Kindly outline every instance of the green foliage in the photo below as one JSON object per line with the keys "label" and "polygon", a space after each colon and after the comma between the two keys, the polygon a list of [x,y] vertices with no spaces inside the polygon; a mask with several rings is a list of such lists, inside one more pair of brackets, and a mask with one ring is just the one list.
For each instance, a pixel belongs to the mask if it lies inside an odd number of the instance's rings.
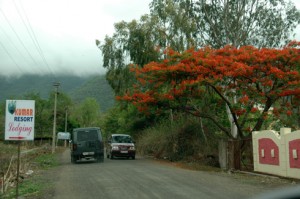
{"label": "green foliage", "polygon": [[97,100],[97,102],[100,106],[100,108],[101,112],[105,112],[114,105],[115,102],[113,90],[112,89],[108,83],[104,74],[103,76],[93,76],[88,79],[80,86],[70,91],[69,94],[74,103],[77,104],[82,102],[87,98],[93,98]]}
{"label": "green foliage", "polygon": [[[57,95],[56,122],[57,123],[56,126],[57,132],[63,132],[65,131],[65,127],[66,111],[67,111],[73,107],[73,104],[72,100],[67,94],[59,92]],[[53,121],[54,115],[54,106],[55,96],[55,92],[52,92],[50,95],[49,99],[51,114],[50,118],[51,118],[52,123]],[[52,124],[52,128],[53,127],[53,123]]]}
{"label": "green foliage", "polygon": [[146,115],[140,113],[133,105],[122,106],[122,105],[118,103],[115,107],[105,113],[101,118],[101,126],[100,124],[106,138],[108,135],[113,133],[130,134],[135,137],[141,130],[146,128],[152,125],[153,120],[154,119],[149,116],[144,116]]}
{"label": "green foliage", "polygon": [[[19,181],[19,197],[32,198],[37,198],[41,197],[40,195],[44,190],[49,189],[49,186],[52,186],[52,183],[47,180],[41,179],[39,175],[34,175],[32,176],[27,176],[23,179]],[[54,167],[59,165],[58,160],[56,155],[48,153],[50,151],[38,150],[34,150],[23,159],[23,161],[34,162],[36,169],[50,169]],[[0,198],[8,199],[12,199],[16,197],[16,192],[15,187],[12,187],[8,189],[8,190],[5,194],[1,195],[0,194]],[[12,148],[12,147],[17,148],[16,146],[7,145],[3,146],[0,145],[1,150],[9,149],[11,154]],[[8,165],[9,159],[5,161]],[[37,170],[33,171],[36,172]]]}
{"label": "green foliage", "polygon": [[0,88],[1,92],[0,101],[5,100],[11,98],[17,99],[27,93],[39,93],[41,98],[47,98],[50,92],[54,90],[52,85],[55,80],[56,81],[62,83],[58,91],[68,93],[73,90],[81,86],[89,77],[80,77],[68,75],[63,76],[59,76],[54,80],[52,75],[43,75],[45,76],[37,75],[24,75],[19,77],[10,77],[0,76]]}
{"label": "green foliage", "polygon": [[[178,52],[182,52],[190,48],[199,48],[208,45],[214,48],[220,48],[229,44],[233,46],[239,47],[243,45],[251,45],[259,47],[278,47],[287,43],[294,29],[300,22],[300,13],[292,3],[284,0],[260,0],[248,1],[244,0],[238,1],[232,0],[226,1],[214,0],[208,1],[174,0],[153,0],[150,6],[150,14],[141,16],[139,20],[134,20],[130,22],[121,21],[115,25],[115,33],[111,36],[107,36],[102,43],[97,40],[96,44],[103,54],[104,65],[108,70],[106,77],[109,83],[112,87],[116,95],[123,95],[129,93],[134,89],[131,85],[136,84],[136,80],[128,69],[129,64],[137,65],[140,67],[144,67],[153,61],[159,61],[167,57],[163,52],[168,52],[170,48]],[[188,98],[182,98],[177,102],[183,106],[190,102],[193,106],[197,104],[195,108],[204,112],[212,112],[213,114],[208,117],[226,127],[222,129],[230,135],[230,126],[226,115],[225,108],[221,111],[213,104],[218,104],[216,97],[212,96],[213,99],[209,99],[211,92],[207,91],[205,94],[206,101],[198,100],[192,100]],[[167,101],[159,105],[173,108],[175,105]],[[254,121],[246,121],[242,123],[248,127]],[[149,81],[141,89],[147,92]]]}
{"label": "green foliage", "polygon": [[81,77],[69,75],[61,76],[57,76],[55,80],[53,78],[53,76],[25,75],[17,78],[11,78],[0,76],[0,91],[1,89],[0,101],[5,103],[5,99],[18,99],[23,98],[28,94],[34,93],[39,95],[40,99],[46,100],[49,98],[49,94],[55,90],[52,85],[54,81],[61,82],[60,83],[59,92],[70,96],[70,97],[74,103],[81,103],[87,97],[92,97],[96,99],[101,106],[101,111],[104,112],[114,105],[114,96],[113,91],[107,81],[105,75],[93,76]]}
{"label": "green foliage", "polygon": [[100,107],[96,99],[92,98],[86,98],[83,102],[78,105],[73,107],[74,108],[70,110],[71,116],[71,121],[76,121],[80,127],[99,126],[100,108]]}
{"label": "green foliage", "polygon": [[246,45],[251,45],[259,47],[278,47],[287,44],[293,31],[300,22],[300,13],[292,3],[284,0],[256,0],[250,1],[244,0],[238,1],[234,0],[222,1],[218,0],[202,1],[180,0],[153,0],[150,5],[150,14],[141,16],[139,20],[133,20],[129,22],[122,21],[115,24],[115,33],[111,36],[106,36],[103,43],[96,39],[96,46],[101,50],[103,59],[103,66],[108,68],[107,79],[117,95],[121,94],[131,89],[128,83],[135,79],[126,71],[129,64],[135,64],[141,67],[152,61],[158,61],[165,57],[163,53],[171,48],[178,52],[182,52],[190,48],[199,48],[210,45],[214,48],[219,48],[229,45],[238,47]]}
{"label": "green foliage", "polygon": [[41,154],[34,159],[33,161],[37,163],[40,168],[44,169],[48,169],[54,167],[58,165],[58,161],[55,155],[56,154],[44,153],[46,154]]}
{"label": "green foliage", "polygon": [[[192,21],[196,23],[196,28],[192,34],[196,36],[198,43],[205,45],[209,45],[215,48],[220,48],[229,44],[237,47],[247,45],[251,45],[259,47],[278,47],[288,43],[295,28],[300,22],[300,13],[297,9],[294,4],[286,0],[255,0],[251,1],[243,0],[238,1],[234,0],[223,1],[217,0],[192,1],[188,0],[176,0],[174,5],[180,6],[183,11],[189,19],[185,21]],[[169,0],[153,0],[152,12],[157,12],[163,8],[160,8],[169,4]],[[166,11],[158,15],[163,19],[164,19],[171,15],[165,15]],[[169,23],[175,22],[176,18],[170,18]],[[172,27],[177,27],[173,25]]]}
{"label": "green foliage", "polygon": [[202,126],[199,120],[187,115],[181,114],[176,114],[174,117],[174,121],[167,119],[163,120],[159,123],[150,128],[145,129],[138,138],[137,145],[138,150],[141,154],[146,155],[152,155],[157,158],[167,158],[171,160],[181,160],[185,159],[193,158],[194,160],[205,161],[207,155],[216,155],[217,151],[217,138],[220,138],[225,135],[219,134],[214,134],[210,132],[214,130],[207,121],[204,121]]}
{"label": "green foliage", "polygon": [[35,92],[30,92],[32,93],[27,93],[20,99],[29,100],[35,100],[35,137],[41,137],[50,136],[49,132],[51,132],[51,130],[53,126],[54,125],[49,122],[49,118],[53,117],[53,106],[49,100],[43,99],[41,98],[40,94]]}
{"label": "green foliage", "polygon": [[[66,112],[68,117],[67,124],[67,131],[70,131],[74,128],[87,125],[95,125],[99,126],[101,114],[102,114],[115,104],[115,102],[112,89],[111,89],[104,76],[95,76],[87,78],[83,78],[70,76],[64,76],[63,81],[58,90],[59,92],[57,98],[57,122],[56,126],[57,132],[65,132],[65,126]],[[7,99],[9,95],[14,96],[11,99],[35,100],[35,137],[41,138],[48,137],[52,137],[54,112],[54,93],[52,85],[52,77],[44,76],[24,76],[17,79],[10,79],[0,78],[0,87],[4,88],[7,86],[11,87],[12,89],[3,90],[0,97]],[[5,100],[0,102],[0,126],[2,130],[0,130],[0,140],[4,140],[5,110]],[[29,83],[33,78],[36,83]],[[82,114],[88,111],[87,116]],[[64,89],[69,89],[66,93]],[[28,89],[24,89],[27,85]]]}
{"label": "green foliage", "polygon": [[155,38],[159,45],[158,46],[164,50],[165,48],[170,47],[175,50],[181,52],[189,48],[201,46],[202,44],[199,39],[197,34],[198,32],[197,19],[193,9],[192,11],[193,4],[189,1],[158,0],[153,0],[150,6],[151,15],[152,20],[156,23],[156,29],[151,33],[158,36]]}

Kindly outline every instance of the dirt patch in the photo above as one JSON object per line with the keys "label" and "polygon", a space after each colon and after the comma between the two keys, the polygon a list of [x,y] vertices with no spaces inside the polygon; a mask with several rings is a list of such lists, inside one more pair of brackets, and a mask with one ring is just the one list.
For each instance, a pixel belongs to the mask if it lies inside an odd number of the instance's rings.
{"label": "dirt patch", "polygon": [[[25,194],[25,198],[35,199],[46,199],[53,198],[55,191],[55,183],[57,176],[59,176],[60,171],[59,166],[54,166],[56,167],[53,167],[45,169],[40,168],[36,168],[35,173],[30,180],[36,182],[41,185],[41,190],[40,190],[34,194],[33,194],[26,196]],[[61,153],[66,149],[64,149],[61,148],[56,151],[56,157],[59,162],[61,154]]]}
{"label": "dirt patch", "polygon": [[210,166],[204,165],[198,162],[172,162],[168,160],[154,159],[156,163],[165,165],[172,166],[184,169],[202,171],[207,172],[211,172],[217,175],[223,176],[236,179],[242,183],[252,184],[255,185],[260,184],[263,186],[272,188],[273,187],[278,187],[294,185],[300,185],[300,180],[298,179],[285,178],[277,176],[258,173],[254,172],[230,171],[224,171],[219,168]]}
{"label": "dirt patch", "polygon": [[[28,152],[21,159],[20,171],[19,186],[19,195],[23,198],[50,198],[53,196],[54,188],[55,177],[58,176],[58,169],[56,168],[60,155],[64,150],[58,148],[55,155],[53,156],[48,148],[43,147],[36,150],[32,150],[24,151],[22,152]],[[11,180],[13,181],[9,184],[9,188],[5,192],[5,194],[0,197],[7,198],[14,198],[16,187],[15,189],[16,182],[15,180]],[[11,179],[15,179],[14,175]],[[28,191],[30,193],[25,193]],[[15,169],[11,171],[15,171]]]}
{"label": "dirt patch", "polygon": [[46,199],[53,198],[55,192],[55,188],[54,184],[56,176],[60,175],[57,168],[52,168],[48,170],[41,170],[36,172],[32,177],[30,180],[42,185],[42,189],[35,193],[28,195],[24,195],[24,198],[37,199]]}

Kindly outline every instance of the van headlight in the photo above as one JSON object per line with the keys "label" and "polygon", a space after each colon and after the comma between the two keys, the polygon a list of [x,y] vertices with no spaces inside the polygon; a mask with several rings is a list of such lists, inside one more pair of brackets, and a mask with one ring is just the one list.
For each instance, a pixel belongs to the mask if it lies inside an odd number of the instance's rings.
{"label": "van headlight", "polygon": [[119,147],[117,146],[112,146],[112,150],[119,150]]}

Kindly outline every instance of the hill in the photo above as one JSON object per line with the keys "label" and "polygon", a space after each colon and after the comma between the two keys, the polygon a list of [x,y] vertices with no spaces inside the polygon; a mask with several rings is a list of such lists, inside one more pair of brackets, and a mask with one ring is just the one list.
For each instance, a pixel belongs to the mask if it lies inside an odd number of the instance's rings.
{"label": "hill", "polygon": [[34,92],[39,93],[42,98],[48,98],[50,93],[54,90],[53,83],[56,82],[60,82],[59,91],[68,94],[75,103],[79,103],[83,101],[86,97],[93,97],[97,100],[101,107],[101,111],[105,111],[109,108],[113,106],[114,102],[114,95],[113,91],[105,79],[105,75],[95,76],[81,77],[69,75],[64,75],[55,77],[48,75],[38,76],[40,75],[24,75],[24,76],[13,78],[14,77],[7,78],[9,77],[0,76],[0,92],[1,90],[0,99],[2,102],[8,99],[17,99],[27,93]]}
{"label": "hill", "polygon": [[115,100],[114,99],[114,94],[112,89],[109,85],[105,78],[105,76],[97,76],[89,78],[86,82],[76,89],[70,91],[70,95],[74,102],[81,102],[87,97],[92,97],[96,99],[100,105],[101,111],[105,111],[114,105]]}

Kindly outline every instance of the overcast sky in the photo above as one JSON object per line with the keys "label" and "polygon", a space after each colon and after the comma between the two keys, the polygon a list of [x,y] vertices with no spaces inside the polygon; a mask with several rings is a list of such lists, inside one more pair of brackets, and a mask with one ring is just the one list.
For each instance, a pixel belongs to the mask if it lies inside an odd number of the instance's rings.
{"label": "overcast sky", "polygon": [[106,35],[112,35],[114,31],[114,23],[121,21],[121,20],[130,21],[134,19],[139,19],[141,15],[149,13],[149,4],[152,0],[0,0],[0,67],[1,75],[13,75],[17,76],[24,73],[39,74],[49,73],[53,74],[60,73],[91,74],[106,72],[102,67],[101,52],[96,46],[95,39],[102,41]]}
{"label": "overcast sky", "polygon": [[[141,15],[149,13],[149,4],[152,0],[0,0],[0,67],[1,75],[12,76],[18,76],[21,74],[51,74],[64,73],[81,75],[98,74],[106,72],[102,66],[101,53],[94,43],[96,39],[103,41],[105,35],[112,35],[114,31],[113,24],[122,20],[129,21],[135,19],[139,19]],[[298,9],[300,9],[300,0],[294,0],[297,4]],[[300,33],[300,27],[296,30]],[[300,40],[299,35],[296,39]]]}

